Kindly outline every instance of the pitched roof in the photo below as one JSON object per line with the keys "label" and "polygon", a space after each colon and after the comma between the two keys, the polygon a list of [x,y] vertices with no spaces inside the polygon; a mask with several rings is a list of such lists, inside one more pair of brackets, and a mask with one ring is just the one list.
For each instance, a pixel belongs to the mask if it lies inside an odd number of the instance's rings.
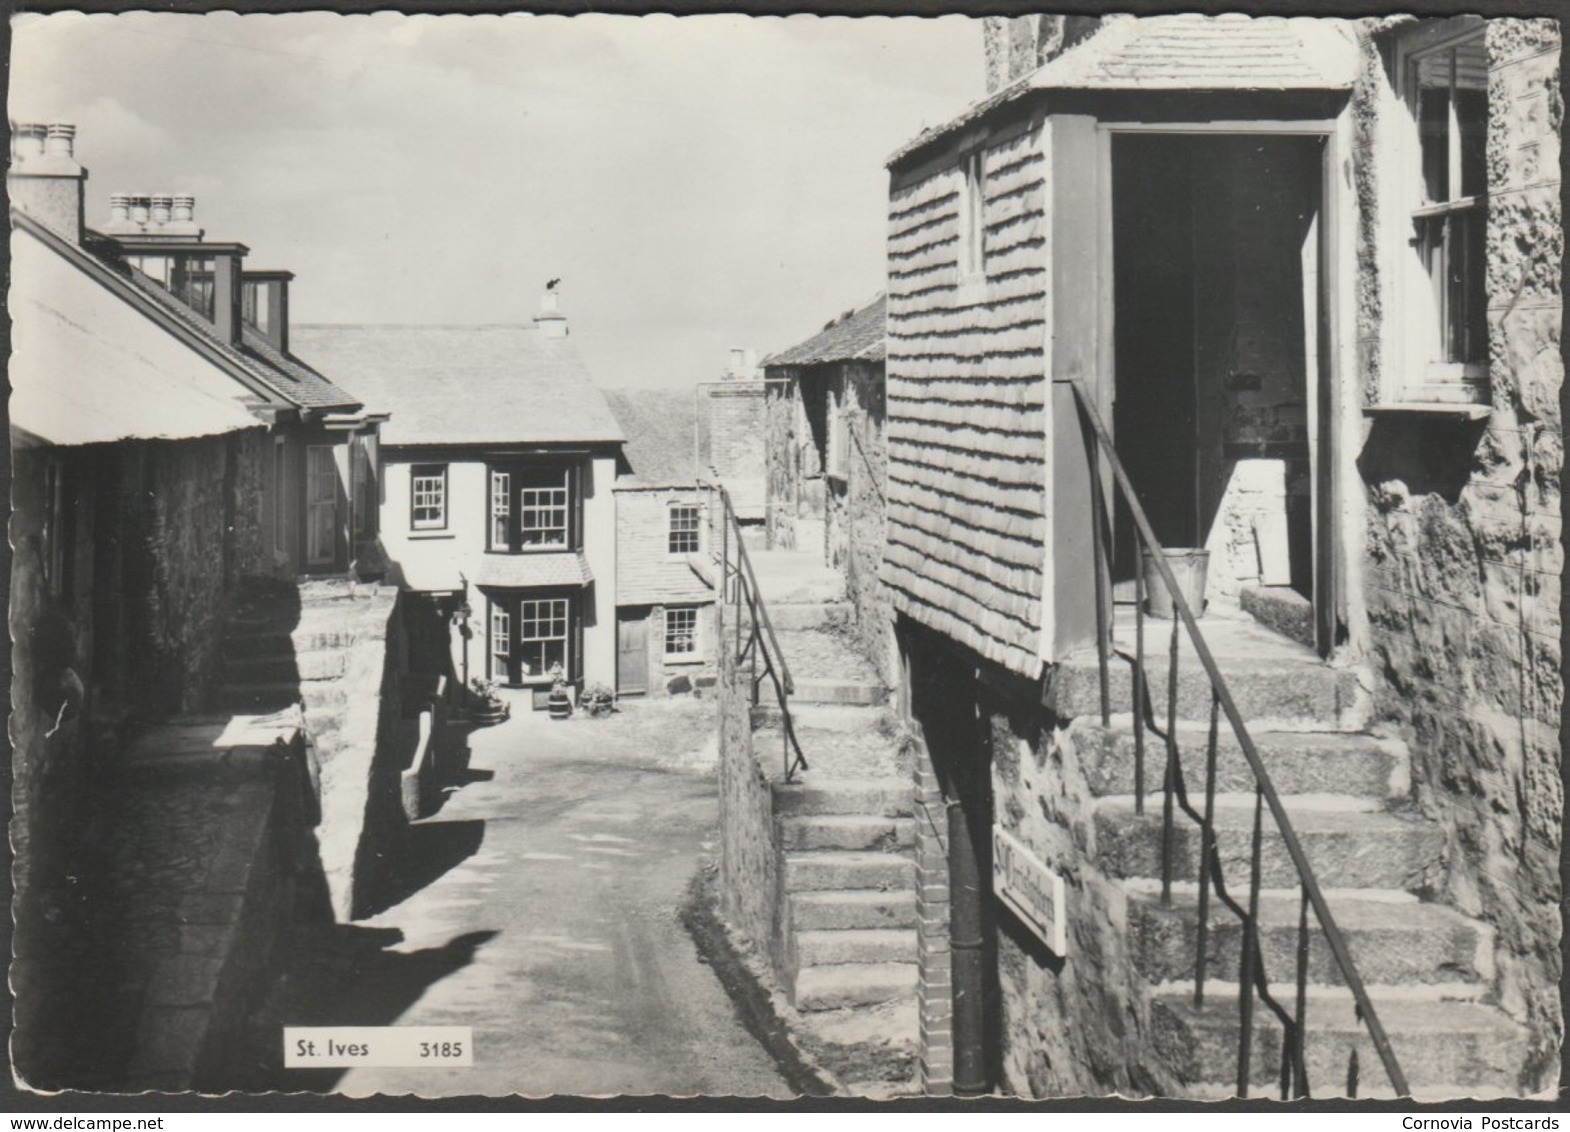
{"label": "pitched roof", "polygon": [[805,341],[765,359],[763,366],[803,366],[848,361],[883,361],[885,354],[885,296],[880,294],[873,301],[830,322],[822,331]]}
{"label": "pitched roof", "polygon": [[359,391],[375,409],[392,415],[381,431],[382,444],[391,446],[500,443],[613,443],[623,441],[623,433],[570,340],[545,338],[532,326],[301,325],[291,330],[292,343]]}
{"label": "pitched roof", "polygon": [[13,215],[11,312],[13,353],[10,362],[10,424],[19,442],[38,441],[58,445],[78,445],[134,439],[185,439],[262,427],[246,404],[247,392],[226,370],[146,318],[126,299],[129,292],[100,286],[93,273],[76,270],[93,262],[75,246],[26,218]]}
{"label": "pitched roof", "polygon": [[1098,31],[1025,77],[978,102],[947,124],[924,131],[888,159],[890,166],[937,139],[1032,91],[1318,91],[1351,90],[1358,72],[1359,58],[1351,21],[1333,18],[1227,15],[1211,16],[1186,13],[1145,17],[1108,15]]}
{"label": "pitched roof", "polygon": [[634,482],[645,486],[690,485],[696,482],[697,472],[695,449],[696,408],[692,389],[664,389],[632,390],[604,390],[605,400],[626,435],[624,455],[630,465]]}
{"label": "pitched roof", "polygon": [[264,337],[250,327],[242,327],[242,341],[237,347],[219,338],[212,324],[149,276],[124,262],[112,240],[91,237],[89,248],[95,259],[130,284],[139,300],[175,318],[185,330],[196,335],[285,402],[298,408],[347,411],[361,408],[365,403],[297,358],[277,351]]}

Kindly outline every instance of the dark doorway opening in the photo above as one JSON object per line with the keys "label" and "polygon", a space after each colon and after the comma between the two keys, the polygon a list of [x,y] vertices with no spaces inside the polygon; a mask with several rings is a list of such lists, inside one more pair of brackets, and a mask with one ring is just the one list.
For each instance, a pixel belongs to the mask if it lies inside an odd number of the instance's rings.
{"label": "dark doorway opening", "polygon": [[[1319,216],[1323,142],[1313,135],[1130,133],[1114,136],[1112,146],[1115,396],[1113,423],[1116,446],[1158,539],[1167,547],[1221,546],[1223,554],[1212,556],[1212,590],[1219,570],[1224,584],[1281,586],[1314,600],[1314,506],[1328,494],[1314,479],[1326,470],[1315,454],[1327,422],[1320,403],[1326,382]],[[1138,559],[1131,521],[1120,499],[1114,555],[1114,581],[1131,581]]]}

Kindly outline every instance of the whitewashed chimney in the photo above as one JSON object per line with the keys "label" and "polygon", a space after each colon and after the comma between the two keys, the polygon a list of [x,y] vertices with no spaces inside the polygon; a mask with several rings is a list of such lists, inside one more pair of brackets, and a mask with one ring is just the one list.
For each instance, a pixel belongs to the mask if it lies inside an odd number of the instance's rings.
{"label": "whitewashed chimney", "polygon": [[569,332],[566,314],[561,311],[558,284],[550,284],[542,295],[539,313],[534,317],[534,321],[543,338],[552,339],[566,338]]}

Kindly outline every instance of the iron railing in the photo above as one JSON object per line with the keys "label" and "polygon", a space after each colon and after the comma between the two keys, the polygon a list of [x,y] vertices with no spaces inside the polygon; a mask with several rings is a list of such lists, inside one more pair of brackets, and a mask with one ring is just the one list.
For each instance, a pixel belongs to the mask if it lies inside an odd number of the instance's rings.
{"label": "iron railing", "polygon": [[[781,718],[784,773],[785,781],[792,782],[796,771],[809,769],[795,733],[789,707],[789,696],[794,693],[794,686],[785,657],[780,647],[741,536],[741,532],[727,488],[715,483],[712,488],[720,500],[720,602],[731,606],[735,622],[734,637],[735,658],[738,668],[750,664],[750,702],[755,707],[759,705],[762,681],[771,680]],[[741,616],[744,605],[748,616]]]}
{"label": "iron railing", "polygon": [[[1165,742],[1165,763],[1162,778],[1161,903],[1170,908],[1177,809],[1201,827],[1193,1001],[1196,1010],[1204,1007],[1211,893],[1242,922],[1239,991],[1238,1096],[1247,1097],[1251,1082],[1255,996],[1283,1026],[1280,1089],[1282,1099],[1309,1096],[1305,1050],[1306,994],[1310,948],[1308,913],[1311,907],[1342,977],[1353,998],[1356,1017],[1363,1024],[1397,1095],[1409,1095],[1408,1084],[1294,829],[1235,702],[1160,547],[1105,426],[1085,390],[1076,382],[1073,387],[1086,432],[1091,475],[1101,725],[1110,726],[1111,704],[1109,669],[1112,649],[1110,559],[1112,521],[1105,510],[1099,457],[1104,459],[1132,519],[1138,543],[1153,560],[1178,616],[1172,618],[1165,731],[1156,725],[1145,670],[1143,569],[1135,569],[1135,654],[1132,660],[1135,811],[1143,815],[1145,796],[1145,729]],[[1271,994],[1261,942],[1260,903],[1264,811],[1267,806],[1297,875],[1300,899],[1295,955],[1295,1000],[1290,1011]],[[1215,825],[1218,732],[1220,715],[1224,712],[1255,782],[1248,893],[1242,902],[1228,891],[1222,869]],[[1189,802],[1177,738],[1177,712],[1180,627],[1185,630],[1210,683],[1211,697],[1202,812]],[[1360,1070],[1356,1045],[1348,1052],[1347,1093],[1356,1097]]]}

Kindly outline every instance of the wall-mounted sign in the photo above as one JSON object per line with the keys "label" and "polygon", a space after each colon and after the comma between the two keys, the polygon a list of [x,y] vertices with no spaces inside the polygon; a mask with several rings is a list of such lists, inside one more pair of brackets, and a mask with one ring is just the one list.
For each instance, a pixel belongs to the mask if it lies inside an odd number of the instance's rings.
{"label": "wall-mounted sign", "polygon": [[1057,956],[1066,957],[1066,921],[1065,886],[1062,878],[1036,857],[1021,841],[994,824],[993,829],[993,889],[996,896]]}

